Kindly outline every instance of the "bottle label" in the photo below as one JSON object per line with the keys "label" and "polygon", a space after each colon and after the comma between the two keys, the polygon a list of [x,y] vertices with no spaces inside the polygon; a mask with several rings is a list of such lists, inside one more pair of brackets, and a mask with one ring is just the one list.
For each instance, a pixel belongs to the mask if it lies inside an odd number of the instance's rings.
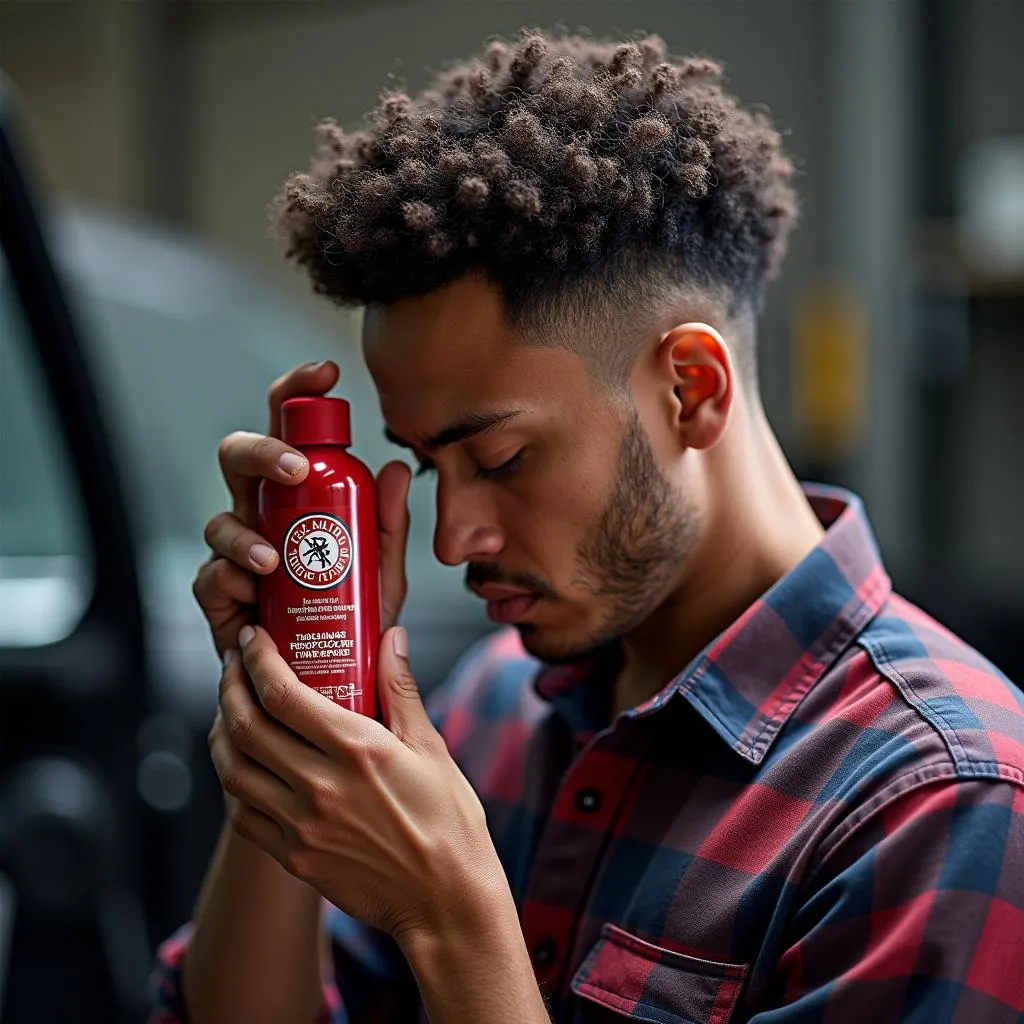
{"label": "bottle label", "polygon": [[[333,674],[355,668],[355,638],[349,618],[356,609],[341,594],[329,592],[344,582],[351,571],[354,559],[352,534],[346,522],[336,515],[318,512],[299,516],[286,528],[282,546],[284,567],[290,578],[304,590],[318,592],[320,597],[304,597],[286,609],[295,634],[288,644],[288,659],[300,678]],[[339,686],[316,686],[324,695],[349,699],[362,695],[353,683]]]}
{"label": "bottle label", "polygon": [[303,588],[320,591],[331,589],[345,580],[353,564],[353,545],[351,533],[346,523],[338,517],[330,514],[306,514],[294,521],[286,532],[283,545],[283,562],[286,570],[293,581]]}
{"label": "bottle label", "polygon": [[274,639],[280,653],[299,679],[329,699],[371,717],[375,715],[376,648],[379,640],[376,533],[366,534],[355,506],[336,507],[329,511],[310,509],[275,509],[260,517],[259,530],[280,551],[281,563],[272,575],[260,578],[260,621]]}

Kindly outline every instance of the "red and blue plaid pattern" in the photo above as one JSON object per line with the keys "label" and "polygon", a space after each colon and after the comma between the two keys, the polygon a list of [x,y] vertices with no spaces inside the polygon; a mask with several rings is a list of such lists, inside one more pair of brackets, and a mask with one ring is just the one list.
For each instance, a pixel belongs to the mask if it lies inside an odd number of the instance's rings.
{"label": "red and blue plaid pattern", "polygon": [[[843,491],[807,489],[827,533],[821,544],[651,700],[607,722],[615,664],[541,668],[523,653],[514,631],[497,634],[468,653],[448,684],[433,696],[432,713],[454,756],[479,793],[515,898],[539,983],[556,1022],[591,1024],[628,1019],[676,1024],[843,1024],[1020,1024],[1024,1019],[1024,696],[986,660],[915,607],[893,594],[859,501]],[[408,968],[391,940],[327,907],[336,968],[327,983],[323,1020],[332,1024],[412,1024],[425,1018]],[[163,947],[154,1021],[184,1021],[176,967],[188,935],[186,930]]]}

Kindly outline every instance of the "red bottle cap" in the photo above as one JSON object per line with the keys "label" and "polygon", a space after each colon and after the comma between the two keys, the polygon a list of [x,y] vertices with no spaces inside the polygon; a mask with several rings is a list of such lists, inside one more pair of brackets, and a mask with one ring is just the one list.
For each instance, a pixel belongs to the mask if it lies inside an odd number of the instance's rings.
{"label": "red bottle cap", "polygon": [[281,440],[294,447],[322,445],[338,445],[347,446],[351,445],[350,407],[348,402],[339,398],[304,396],[286,400],[281,407]]}

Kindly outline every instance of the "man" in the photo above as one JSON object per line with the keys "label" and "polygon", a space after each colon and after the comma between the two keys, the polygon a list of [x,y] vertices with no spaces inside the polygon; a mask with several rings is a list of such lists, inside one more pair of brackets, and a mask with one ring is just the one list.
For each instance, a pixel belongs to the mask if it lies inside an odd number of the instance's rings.
{"label": "man", "polygon": [[379,660],[386,725],[331,706],[295,679],[263,630],[250,628],[256,575],[274,571],[279,557],[253,529],[257,479],[302,480],[306,462],[276,439],[282,399],[328,391],[338,380],[334,364],[299,367],[272,386],[270,435],[232,434],[219,453],[235,507],[209,523],[210,558],[194,587],[225,663],[210,747],[231,811],[191,926],[163,947],[155,1020],[253,1024],[292,1021],[525,1024],[635,1020],[671,1022],[1017,1022],[1024,1005],[1024,729],[1021,694],[982,657],[892,592],[859,501],[848,493],[799,487],[764,416],[756,382],[755,323],[796,213],[790,166],[766,117],[741,110],[708,60],[668,61],[660,39],[615,45],[532,34],[449,73],[419,99],[386,94],[367,130],[348,135],[328,124],[310,173],[291,178],[278,204],[278,224],[319,294],[366,308],[363,346],[390,435],[437,477],[436,556],[459,566],[503,630],[474,648],[424,710],[408,668],[405,632],[394,625],[404,594],[407,468],[392,462],[378,476],[386,630]]}

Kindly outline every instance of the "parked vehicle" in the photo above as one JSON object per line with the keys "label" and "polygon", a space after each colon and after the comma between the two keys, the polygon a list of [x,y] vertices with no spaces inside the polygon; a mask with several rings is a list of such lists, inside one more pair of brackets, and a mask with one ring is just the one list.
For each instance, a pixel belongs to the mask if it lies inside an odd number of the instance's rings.
{"label": "parked vehicle", "polygon": [[[216,442],[233,429],[265,429],[265,392],[272,379],[299,361],[331,357],[342,363],[342,392],[352,403],[355,450],[373,466],[399,453],[385,441],[374,392],[361,364],[354,318],[312,316],[196,238],[79,209],[38,209],[16,138],[10,87],[0,98],[0,652],[0,1018],[7,1024],[140,1021],[144,1016],[144,988],[155,943],[188,916],[222,816],[222,803],[205,744],[215,707],[219,667],[204,621],[191,593],[191,580],[204,557],[203,524],[229,501],[217,467]],[[414,484],[409,598],[405,612],[414,670],[425,690],[439,682],[460,652],[488,627],[479,603],[463,590],[461,573],[440,567],[429,550],[434,505],[429,481]]]}

